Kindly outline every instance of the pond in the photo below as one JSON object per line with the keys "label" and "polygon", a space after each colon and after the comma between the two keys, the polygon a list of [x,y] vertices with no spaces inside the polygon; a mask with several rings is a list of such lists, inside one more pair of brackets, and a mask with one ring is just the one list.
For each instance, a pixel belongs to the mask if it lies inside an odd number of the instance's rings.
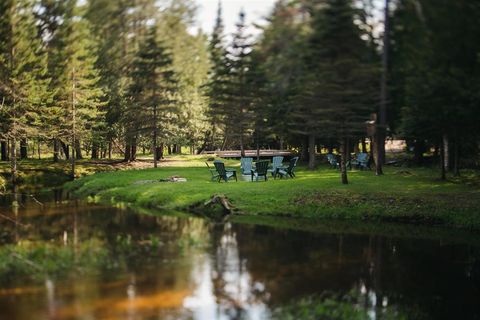
{"label": "pond", "polygon": [[315,319],[327,314],[326,318],[393,319],[480,319],[480,250],[479,243],[366,233],[347,233],[334,230],[313,232],[233,223],[217,224],[190,216],[140,214],[132,210],[94,205],[66,199],[60,190],[53,195],[3,197],[0,205],[0,319],[300,319]]}

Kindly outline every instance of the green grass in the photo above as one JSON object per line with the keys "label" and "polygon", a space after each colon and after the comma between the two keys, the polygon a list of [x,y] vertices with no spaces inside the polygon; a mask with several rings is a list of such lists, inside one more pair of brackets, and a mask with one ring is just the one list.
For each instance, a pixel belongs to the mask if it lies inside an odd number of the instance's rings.
{"label": "green grass", "polygon": [[[154,209],[185,210],[194,206],[199,206],[216,194],[223,194],[228,197],[238,212],[252,215],[285,216],[291,217],[354,220],[390,221],[434,225],[445,225],[480,230],[480,191],[477,173],[470,172],[467,180],[459,179],[448,181],[438,181],[436,171],[424,168],[386,168],[384,176],[376,177],[372,171],[349,171],[350,185],[341,185],[338,171],[323,166],[315,171],[307,171],[304,167],[299,168],[296,179],[271,180],[257,183],[246,181],[224,183],[210,182],[210,175],[203,162],[206,158],[197,156],[169,159],[169,166],[155,169],[119,171],[95,174],[67,184],[66,188],[79,197],[91,197],[95,201]],[[188,178],[188,183],[145,182],[169,177],[174,175]],[[227,161],[227,166],[239,166],[238,161]]]}

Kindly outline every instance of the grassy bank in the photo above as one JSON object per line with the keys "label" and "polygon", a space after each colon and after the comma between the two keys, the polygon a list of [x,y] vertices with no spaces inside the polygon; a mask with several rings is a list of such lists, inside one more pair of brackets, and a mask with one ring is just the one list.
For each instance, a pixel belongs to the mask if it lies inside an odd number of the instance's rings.
{"label": "grassy bank", "polygon": [[[461,180],[443,182],[437,179],[437,172],[430,169],[386,168],[386,175],[377,178],[371,171],[350,171],[350,185],[341,185],[338,171],[323,166],[312,172],[300,167],[298,171],[298,178],[255,183],[246,181],[223,183],[211,182],[209,173],[201,157],[170,160],[167,166],[156,169],[132,170],[95,174],[67,184],[66,188],[79,197],[90,197],[95,201],[117,204],[124,203],[134,206],[155,209],[178,209],[182,210],[201,205],[215,194],[223,194],[232,202],[238,213],[247,213],[251,215],[259,215],[356,220],[391,221],[435,225],[443,225],[480,230],[480,189],[476,183],[475,173],[470,174]],[[157,181],[174,175],[188,178],[188,183],[170,183]],[[227,165],[238,166],[238,161],[232,161]]]}

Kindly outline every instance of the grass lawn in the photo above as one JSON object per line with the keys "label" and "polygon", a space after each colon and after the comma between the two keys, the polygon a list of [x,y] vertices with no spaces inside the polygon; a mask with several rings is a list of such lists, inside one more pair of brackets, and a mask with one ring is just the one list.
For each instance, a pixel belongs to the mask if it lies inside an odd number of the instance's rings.
{"label": "grass lawn", "polygon": [[[200,206],[214,195],[223,193],[231,202],[238,213],[253,215],[284,216],[307,218],[321,218],[353,220],[391,221],[435,225],[444,225],[474,229],[480,229],[480,189],[476,172],[465,173],[463,178],[444,182],[437,179],[437,171],[425,168],[401,168],[387,167],[384,176],[376,177],[372,171],[349,171],[350,185],[341,185],[339,172],[326,166],[321,166],[317,171],[308,171],[302,167],[298,168],[296,179],[271,179],[267,182],[233,181],[226,183],[211,182],[209,172],[204,163],[206,157],[194,156],[182,156],[168,159],[159,169],[132,170],[97,173],[67,184],[66,188],[79,197],[91,197],[94,201],[121,204],[152,209],[185,210],[194,206]],[[189,182],[183,183],[158,182],[159,179],[176,175],[187,178]],[[239,167],[239,161],[227,161],[227,167]]]}

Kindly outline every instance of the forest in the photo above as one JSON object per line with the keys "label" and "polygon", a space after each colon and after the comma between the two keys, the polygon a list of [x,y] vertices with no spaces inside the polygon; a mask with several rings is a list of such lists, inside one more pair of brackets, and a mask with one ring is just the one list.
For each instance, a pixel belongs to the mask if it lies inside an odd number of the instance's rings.
{"label": "forest", "polygon": [[[156,166],[166,153],[178,153],[187,146],[192,154],[213,150],[238,149],[244,154],[244,149],[295,149],[313,170],[316,165],[315,151],[324,149],[340,153],[343,172],[351,152],[360,146],[366,151],[366,140],[375,163],[376,173],[381,175],[385,157],[385,139],[406,139],[408,152],[416,164],[437,163],[443,179],[447,170],[458,176],[461,168],[477,168],[479,159],[480,81],[480,3],[475,1],[421,0],[388,0],[382,3],[371,0],[279,0],[262,24],[247,26],[244,12],[240,12],[234,34],[226,34],[220,1],[214,30],[194,30],[196,3],[191,0],[87,0],[5,0],[0,2],[0,125],[1,161],[11,161],[11,177],[15,181],[18,159],[49,157],[54,161],[71,160],[74,173],[75,159],[120,159],[134,161],[139,153],[152,155]],[[261,29],[256,37],[251,34],[251,27]]]}

